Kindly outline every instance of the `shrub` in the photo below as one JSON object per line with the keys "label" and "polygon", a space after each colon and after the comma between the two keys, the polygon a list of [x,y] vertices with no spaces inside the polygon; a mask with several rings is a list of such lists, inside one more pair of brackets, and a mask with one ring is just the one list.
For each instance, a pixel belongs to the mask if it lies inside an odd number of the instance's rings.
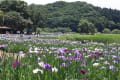
{"label": "shrub", "polygon": [[120,34],[120,30],[116,29],[115,29],[111,31],[113,32],[111,33],[116,34]]}
{"label": "shrub", "polygon": [[101,32],[108,34],[111,33],[111,30],[107,28],[103,28],[105,29]]}

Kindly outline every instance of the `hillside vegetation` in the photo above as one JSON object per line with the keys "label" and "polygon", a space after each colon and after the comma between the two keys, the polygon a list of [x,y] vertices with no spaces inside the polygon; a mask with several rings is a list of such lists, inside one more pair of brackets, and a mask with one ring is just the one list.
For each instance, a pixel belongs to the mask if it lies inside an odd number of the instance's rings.
{"label": "hillside vegetation", "polygon": [[90,4],[88,4],[84,2],[72,2],[70,3],[62,1],[59,1],[51,4],[43,5],[36,5],[34,4],[30,5],[31,10],[32,9],[42,9],[45,13],[47,17],[47,23],[48,27],[52,28],[59,27],[68,27],[72,29],[72,31],[74,31],[79,32],[77,27],[81,19],[85,19],[94,24],[95,28],[100,32],[105,28],[109,28],[110,30],[117,29],[115,28],[120,29],[120,11],[118,10],[109,9],[105,8],[96,7]]}
{"label": "hillside vegetation", "polygon": [[[105,8],[96,7],[90,4],[83,2],[70,2],[58,1],[54,3],[43,5],[39,5],[33,4],[29,5],[25,2],[21,0],[15,0],[13,1],[5,0],[0,2],[0,26],[6,26],[14,28],[15,30],[26,31],[32,31],[43,30],[38,28],[42,28],[50,30],[50,28],[54,28],[55,29],[50,31],[55,32],[59,31],[58,32],[62,30],[62,32],[66,32],[67,28],[70,31],[82,33],[92,33],[92,34],[96,32],[103,32],[103,30],[107,28],[108,29],[112,30],[116,29],[120,29],[120,11],[118,10],[109,9]],[[66,31],[63,31],[64,30]]]}

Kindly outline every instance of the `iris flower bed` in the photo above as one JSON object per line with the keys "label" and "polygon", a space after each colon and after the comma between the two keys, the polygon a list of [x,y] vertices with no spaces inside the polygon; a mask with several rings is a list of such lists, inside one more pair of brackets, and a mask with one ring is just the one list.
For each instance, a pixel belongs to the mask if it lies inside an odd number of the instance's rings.
{"label": "iris flower bed", "polygon": [[3,41],[0,42],[0,51],[1,49],[0,56],[0,80],[119,80],[120,78],[120,64],[119,66],[120,58],[120,44],[116,43],[112,43],[108,44],[91,42],[92,43],[87,43],[83,44],[79,42],[75,42],[71,41],[72,42],[67,43],[63,41],[52,41],[46,40],[48,41],[44,41],[41,43],[25,42],[20,44],[20,43],[9,42]]}

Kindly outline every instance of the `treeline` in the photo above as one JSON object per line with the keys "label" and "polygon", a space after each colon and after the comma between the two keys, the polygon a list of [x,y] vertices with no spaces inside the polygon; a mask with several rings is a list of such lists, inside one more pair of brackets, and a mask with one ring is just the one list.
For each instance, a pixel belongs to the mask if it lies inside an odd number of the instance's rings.
{"label": "treeline", "polygon": [[88,4],[84,2],[75,2],[67,3],[69,2],[60,1],[50,4],[44,5],[40,5],[32,4],[28,6],[26,2],[18,0],[14,1],[12,1],[6,0],[1,2],[0,7],[1,12],[0,13],[0,25],[4,25],[21,29],[22,30],[32,28],[33,31],[36,31],[37,28],[41,28],[43,27],[50,30],[50,28],[54,28],[55,30],[55,32],[57,28],[60,32],[60,28],[59,27],[64,30],[64,28],[69,28],[69,30],[71,30],[75,32],[84,33],[91,33],[100,32],[104,32],[104,29],[108,29],[111,31],[115,29],[120,29],[120,11],[118,10],[116,10],[105,8],[96,7],[90,4]]}

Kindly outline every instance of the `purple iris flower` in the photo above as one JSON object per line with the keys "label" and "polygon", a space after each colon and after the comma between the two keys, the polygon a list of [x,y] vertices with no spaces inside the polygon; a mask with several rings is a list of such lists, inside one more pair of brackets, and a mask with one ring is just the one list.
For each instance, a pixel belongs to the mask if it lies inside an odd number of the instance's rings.
{"label": "purple iris flower", "polygon": [[112,61],[115,63],[113,64],[118,64],[118,61],[116,60]]}
{"label": "purple iris flower", "polygon": [[21,67],[22,65],[22,63],[21,63],[17,61],[13,63],[13,68],[15,68],[20,65]]}
{"label": "purple iris flower", "polygon": [[67,58],[73,61],[74,59],[74,57],[70,56],[72,57],[69,57]]}
{"label": "purple iris flower", "polygon": [[65,60],[66,59],[65,56],[60,56],[60,60],[61,59]]}
{"label": "purple iris flower", "polygon": [[112,54],[112,58],[117,59],[118,57],[119,56],[113,55]]}
{"label": "purple iris flower", "polygon": [[113,70],[115,68],[113,67],[115,66],[111,65],[110,64],[109,69]]}
{"label": "purple iris flower", "polygon": [[82,51],[85,53],[87,53],[87,50]]}
{"label": "purple iris flower", "polygon": [[66,63],[62,63],[62,67],[66,67]]}
{"label": "purple iris flower", "polygon": [[6,47],[6,44],[3,44],[2,46],[3,48]]}
{"label": "purple iris flower", "polygon": [[0,48],[3,48],[7,46],[6,44],[2,44],[1,46],[0,44]]}
{"label": "purple iris flower", "polygon": [[50,69],[48,70],[52,71],[51,65],[50,64],[46,64],[45,67],[45,69]]}
{"label": "purple iris flower", "polygon": [[76,55],[76,57],[81,55],[80,51],[79,50],[75,50],[75,52],[74,52]]}
{"label": "purple iris flower", "polygon": [[101,69],[106,69],[106,67],[102,66]]}

